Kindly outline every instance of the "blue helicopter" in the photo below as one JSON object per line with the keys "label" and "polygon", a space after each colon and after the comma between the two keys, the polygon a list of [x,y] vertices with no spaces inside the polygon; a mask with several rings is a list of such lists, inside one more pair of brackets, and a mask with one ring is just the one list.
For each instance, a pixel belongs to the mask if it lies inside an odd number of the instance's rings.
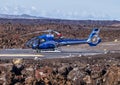
{"label": "blue helicopter", "polygon": [[[99,44],[101,42],[101,38],[99,36],[100,29],[96,28],[94,28],[91,33],[88,37],[89,38],[83,39],[73,39],[63,38],[61,34],[62,33],[56,32],[58,31],[51,30],[41,31],[44,32],[49,32],[46,34],[44,34],[40,36],[35,37],[27,41],[26,46],[33,49],[40,50],[45,50],[49,49],[54,50],[60,46],[70,45],[79,44],[89,44],[91,46],[95,46]],[[57,39],[55,36],[56,33]]]}

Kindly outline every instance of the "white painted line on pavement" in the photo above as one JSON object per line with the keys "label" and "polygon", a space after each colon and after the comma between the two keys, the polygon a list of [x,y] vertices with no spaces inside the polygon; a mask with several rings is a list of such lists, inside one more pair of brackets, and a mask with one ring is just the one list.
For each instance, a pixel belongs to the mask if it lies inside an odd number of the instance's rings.
{"label": "white painted line on pavement", "polygon": [[43,55],[37,54],[0,54],[0,58],[2,56],[13,57],[13,56],[24,57],[36,57],[34,56],[39,57],[43,57]]}

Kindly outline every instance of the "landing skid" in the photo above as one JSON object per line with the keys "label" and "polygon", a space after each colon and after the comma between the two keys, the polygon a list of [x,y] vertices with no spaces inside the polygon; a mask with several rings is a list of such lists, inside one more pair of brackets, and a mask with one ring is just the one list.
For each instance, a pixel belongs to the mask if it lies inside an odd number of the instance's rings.
{"label": "landing skid", "polygon": [[57,52],[61,52],[61,50],[59,49],[37,49],[36,52],[39,53],[48,53]]}

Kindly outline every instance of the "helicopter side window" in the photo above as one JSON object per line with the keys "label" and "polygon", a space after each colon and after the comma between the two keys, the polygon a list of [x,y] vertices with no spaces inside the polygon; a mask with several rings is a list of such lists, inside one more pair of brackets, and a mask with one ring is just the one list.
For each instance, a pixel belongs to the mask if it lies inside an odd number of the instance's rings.
{"label": "helicopter side window", "polygon": [[40,43],[41,43],[45,42],[45,39],[40,39]]}

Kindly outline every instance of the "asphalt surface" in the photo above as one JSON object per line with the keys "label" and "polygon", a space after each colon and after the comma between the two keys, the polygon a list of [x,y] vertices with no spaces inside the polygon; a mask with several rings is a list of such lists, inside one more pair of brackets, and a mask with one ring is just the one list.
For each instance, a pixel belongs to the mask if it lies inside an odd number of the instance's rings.
{"label": "asphalt surface", "polygon": [[102,54],[105,52],[101,50],[91,51],[93,50],[88,50],[84,51],[86,50],[76,51],[57,51],[59,50],[55,51],[45,51],[38,53],[34,50],[32,49],[1,49],[0,52],[0,59],[4,59],[15,58],[29,58],[27,59],[36,58],[42,58],[40,59],[45,58],[63,58],[78,56],[79,57],[83,55],[85,56],[88,55],[93,55]]}
{"label": "asphalt surface", "polygon": [[83,55],[83,56],[92,55],[104,54],[109,53],[120,53],[120,42],[118,41],[116,42],[109,42],[101,43],[98,45],[94,47],[91,47],[87,45],[78,45],[68,46],[62,47],[55,51],[43,51],[39,53],[38,54],[35,50],[31,49],[0,49],[0,59],[6,59],[19,58],[34,59],[39,59],[54,58],[66,58],[78,56],[79,57]]}

